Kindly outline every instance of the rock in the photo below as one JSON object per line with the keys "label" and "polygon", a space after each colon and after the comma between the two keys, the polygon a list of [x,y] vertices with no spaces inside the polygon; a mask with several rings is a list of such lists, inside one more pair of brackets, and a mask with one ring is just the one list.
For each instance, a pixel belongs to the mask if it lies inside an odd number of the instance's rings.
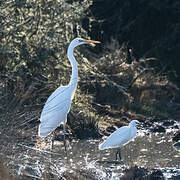
{"label": "rock", "polygon": [[176,125],[172,128],[176,129],[179,129],[178,125]]}
{"label": "rock", "polygon": [[178,131],[178,133],[177,131],[172,139],[174,142],[180,141],[180,131]]}
{"label": "rock", "polygon": [[127,168],[124,172],[124,175],[120,178],[121,180],[134,179],[143,179],[154,180],[158,179],[159,180],[163,180],[165,179],[162,172],[160,171],[162,170],[155,169],[151,170],[151,171],[143,167],[133,166],[135,167],[132,167],[128,169]]}
{"label": "rock", "polygon": [[139,178],[141,179],[147,175],[148,171],[148,170],[142,167],[134,166],[135,167],[130,167],[130,168],[125,170],[124,173],[124,174],[121,178],[121,180],[134,179],[139,179]]}
{"label": "rock", "polygon": [[155,126],[157,127],[152,127],[150,130],[153,132],[163,133],[166,132],[165,128],[161,126]]}
{"label": "rock", "polygon": [[165,126],[172,126],[176,123],[175,122],[174,120],[168,120],[164,121],[162,125]]}
{"label": "rock", "polygon": [[180,142],[177,142],[173,144],[173,148],[176,150],[180,150]]}
{"label": "rock", "polygon": [[157,180],[155,179],[160,180],[162,179],[163,180],[165,179],[161,170],[154,170],[148,175],[148,179],[151,180]]}

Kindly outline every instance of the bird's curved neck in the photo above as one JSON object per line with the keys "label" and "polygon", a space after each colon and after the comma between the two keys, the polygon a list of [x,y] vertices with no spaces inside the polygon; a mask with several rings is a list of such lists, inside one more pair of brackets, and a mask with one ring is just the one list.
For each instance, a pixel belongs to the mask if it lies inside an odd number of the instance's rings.
{"label": "bird's curved neck", "polygon": [[73,49],[70,45],[68,48],[67,55],[72,67],[72,73],[69,84],[71,87],[72,85],[74,89],[76,88],[78,80],[78,69],[76,60],[73,54],[74,52],[74,47]]}

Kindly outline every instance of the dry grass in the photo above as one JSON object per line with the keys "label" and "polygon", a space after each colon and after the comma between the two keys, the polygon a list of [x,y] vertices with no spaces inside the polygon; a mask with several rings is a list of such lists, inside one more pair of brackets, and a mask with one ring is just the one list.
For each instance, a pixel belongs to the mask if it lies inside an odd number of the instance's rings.
{"label": "dry grass", "polygon": [[[113,122],[119,119],[129,111],[140,113],[151,116],[156,115],[167,115],[167,103],[174,100],[178,94],[178,88],[168,80],[167,76],[162,73],[156,72],[156,69],[151,67],[149,61],[158,61],[154,59],[145,59],[135,60],[130,64],[126,63],[127,55],[125,45],[120,46],[112,40],[112,44],[105,51],[106,53],[97,62],[97,57],[92,55],[91,63],[77,51],[76,54],[78,61],[80,79],[75,98],[72,103],[72,106],[68,122],[75,135],[81,128],[82,132],[87,127],[92,128],[96,127],[99,121]],[[32,77],[28,78],[28,75],[18,73],[1,74],[1,105],[2,119],[6,119],[4,122],[4,126],[23,129],[34,128],[38,123],[38,119],[43,105],[47,98],[58,86],[59,78],[53,83],[54,77],[58,77],[58,71],[53,71],[54,75],[44,78],[40,75],[37,77]],[[67,74],[66,73],[62,76],[62,81],[68,81]],[[71,68],[69,65],[64,68]]]}

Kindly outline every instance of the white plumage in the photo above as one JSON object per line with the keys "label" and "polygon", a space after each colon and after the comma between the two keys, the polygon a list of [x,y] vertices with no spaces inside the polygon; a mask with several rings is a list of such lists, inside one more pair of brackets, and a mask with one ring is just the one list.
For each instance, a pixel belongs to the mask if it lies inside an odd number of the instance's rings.
{"label": "white plumage", "polygon": [[85,40],[81,38],[75,38],[70,44],[68,48],[67,55],[72,67],[72,73],[70,81],[68,85],[66,86],[62,86],[56,89],[47,100],[41,114],[40,121],[41,122],[39,126],[38,133],[39,137],[45,137],[47,136],[57,128],[60,124],[64,124],[64,133],[65,131],[65,125],[67,121],[67,114],[69,113],[71,105],[71,100],[73,99],[76,89],[78,81],[78,69],[76,61],[73,54],[74,50],[74,48],[78,46],[83,44],[94,43],[100,43],[99,41]]}
{"label": "white plumage", "polygon": [[39,132],[38,133],[40,137],[45,137],[48,135],[61,124],[64,123],[66,123],[67,117],[67,113],[69,112],[71,104],[71,97],[69,93],[69,88],[71,87],[66,86],[62,86],[55,90],[52,94],[48,99],[42,111],[40,119],[41,121],[39,128]]}
{"label": "white plumage", "polygon": [[136,125],[140,124],[138,123],[140,122],[136,120],[132,120],[129,124],[128,126],[125,126],[118,129],[109,136],[103,143],[99,145],[99,149],[102,150],[110,148],[120,148],[129,142],[134,138],[136,137],[137,132]]}

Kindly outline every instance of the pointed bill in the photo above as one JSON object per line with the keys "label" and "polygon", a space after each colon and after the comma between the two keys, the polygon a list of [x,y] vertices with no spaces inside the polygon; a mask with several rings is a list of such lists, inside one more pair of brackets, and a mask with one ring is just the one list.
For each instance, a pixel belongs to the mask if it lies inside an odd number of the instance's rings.
{"label": "pointed bill", "polygon": [[91,43],[98,44],[102,42],[99,41],[89,40],[85,40],[86,43]]}

